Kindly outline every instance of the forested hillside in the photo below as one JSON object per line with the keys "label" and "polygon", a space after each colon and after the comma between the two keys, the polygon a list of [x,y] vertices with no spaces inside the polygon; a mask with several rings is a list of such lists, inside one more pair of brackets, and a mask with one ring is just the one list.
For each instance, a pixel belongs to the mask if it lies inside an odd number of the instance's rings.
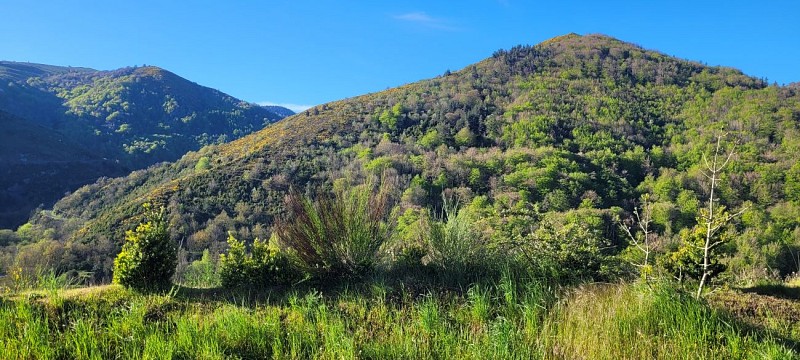
{"label": "forested hillside", "polygon": [[48,207],[64,194],[96,180],[102,176],[117,177],[162,161],[174,161],[187,152],[209,144],[222,143],[255,131],[287,115],[287,109],[262,107],[244,102],[212,89],[198,85],[160,68],[150,66],[126,68],[109,71],[26,63],[0,62],[0,112],[4,122],[13,122],[13,129],[0,134],[3,151],[0,155],[0,164],[5,172],[0,189],[0,207],[0,227],[14,227],[23,223],[35,207],[42,205]]}
{"label": "forested hillside", "polygon": [[[697,249],[690,247],[708,191],[702,154],[711,154],[719,135],[724,149],[736,151],[717,188],[719,203],[742,215],[725,226],[717,279],[741,282],[782,277],[798,270],[800,242],[800,95],[797,88],[775,86],[732,69],[682,60],[601,35],[565,35],[537,45],[498,51],[488,59],[455,72],[389,90],[318,106],[230,143],[207,146],[172,163],[159,164],[118,179],[104,179],[80,189],[57,202],[52,209],[37,213],[17,232],[4,232],[1,272],[15,267],[30,271],[43,267],[90,272],[96,280],[109,280],[113,257],[119,252],[125,230],[135,228],[143,201],[165,204],[173,240],[182,246],[180,269],[208,248],[213,258],[226,248],[226,231],[241,239],[268,238],[275,218],[283,212],[283,199],[291,188],[312,192],[362,180],[373,173],[396,183],[396,229],[391,246],[393,254],[415,254],[421,218],[440,215],[445,203],[458,204],[481,230],[480,239],[496,247],[520,247],[579,277],[601,279],[625,273],[640,255],[619,230],[646,193],[651,206],[654,256],[660,270],[678,277],[697,276]],[[33,81],[29,89],[53,88],[52,92],[64,95],[71,116],[92,122],[111,148],[121,146],[131,154],[177,154],[177,148],[164,147],[158,129],[205,129],[195,122],[204,114],[183,112],[188,99],[160,97],[159,102],[136,105],[160,109],[142,124],[132,122],[129,112],[135,105],[97,96],[92,90],[70,84],[66,79],[87,79],[85,71],[59,76],[61,86]],[[141,93],[137,84],[175,76],[151,67],[119,70],[131,93]],[[218,139],[197,134],[186,143],[214,143]],[[100,76],[93,81],[114,90],[118,83]],[[98,102],[110,104],[106,109],[86,110]],[[127,143],[114,134],[135,133]],[[208,98],[191,98],[206,106]],[[255,110],[237,109],[233,115]]]}

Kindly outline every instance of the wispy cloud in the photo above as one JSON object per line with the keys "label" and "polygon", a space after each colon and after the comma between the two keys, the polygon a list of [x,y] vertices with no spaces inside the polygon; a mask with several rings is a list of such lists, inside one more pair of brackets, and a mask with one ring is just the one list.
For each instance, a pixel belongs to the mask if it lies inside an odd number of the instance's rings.
{"label": "wispy cloud", "polygon": [[412,12],[393,16],[394,19],[415,24],[418,26],[431,29],[447,31],[456,31],[461,29],[454,26],[446,19],[431,16],[424,12]]}
{"label": "wispy cloud", "polygon": [[301,112],[306,110],[316,105],[291,104],[293,103],[276,103],[267,101],[257,102],[258,105],[265,106],[279,106],[287,108],[295,112]]}

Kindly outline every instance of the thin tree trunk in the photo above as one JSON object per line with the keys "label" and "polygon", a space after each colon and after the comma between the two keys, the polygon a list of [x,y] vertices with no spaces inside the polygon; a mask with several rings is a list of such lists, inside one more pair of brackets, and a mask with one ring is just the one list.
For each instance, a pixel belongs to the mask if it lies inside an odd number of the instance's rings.
{"label": "thin tree trunk", "polygon": [[703,267],[703,272],[699,286],[697,291],[696,298],[699,298],[701,295],[709,274],[709,258],[712,236],[713,205],[714,199],[714,194],[716,178],[716,171],[717,153],[715,152],[713,163],[713,169],[711,172],[711,186],[709,200],[709,211],[706,220],[706,236],[705,243],[703,248],[704,252],[702,269]]}
{"label": "thin tree trunk", "polygon": [[702,267],[703,272],[699,286],[696,294],[696,298],[700,298],[704,287],[710,274],[710,261],[711,251],[715,244],[712,244],[713,235],[718,228],[714,228],[714,199],[716,183],[719,180],[717,176],[728,163],[733,155],[733,151],[729,152],[724,162],[720,166],[719,161],[719,155],[722,136],[718,136],[713,159],[711,164],[705,163],[710,175],[706,176],[711,180],[710,189],[710,193],[708,203],[708,213],[705,218],[706,224],[706,233],[705,242],[703,248],[704,253]]}

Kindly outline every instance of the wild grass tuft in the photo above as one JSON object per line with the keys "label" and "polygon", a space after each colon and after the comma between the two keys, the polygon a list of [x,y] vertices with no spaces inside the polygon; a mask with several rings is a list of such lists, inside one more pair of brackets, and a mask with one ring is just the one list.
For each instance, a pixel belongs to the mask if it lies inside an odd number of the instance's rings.
{"label": "wild grass tuft", "polygon": [[320,195],[315,199],[293,192],[286,199],[287,216],[276,223],[275,230],[282,245],[294,255],[300,268],[318,278],[347,277],[358,277],[373,269],[378,260],[378,251],[389,237],[390,228],[386,223],[389,210],[389,189],[385,183],[378,185],[368,183],[335,192],[333,196]]}
{"label": "wild grass tuft", "polygon": [[473,226],[474,220],[467,209],[458,209],[457,205],[445,203],[444,216],[440,221],[433,220],[429,221],[429,232],[427,237],[430,248],[430,263],[446,271],[461,273],[472,269],[485,262],[489,253],[485,239]]}
{"label": "wild grass tuft", "polygon": [[661,359],[698,359],[789,358],[798,355],[767,334],[755,333],[736,323],[734,319],[712,308],[688,294],[664,285],[649,286],[640,284],[626,285],[608,285],[586,285],[573,291],[573,295],[559,305],[548,319],[544,339],[547,344],[548,355],[559,358],[628,359],[640,358]]}

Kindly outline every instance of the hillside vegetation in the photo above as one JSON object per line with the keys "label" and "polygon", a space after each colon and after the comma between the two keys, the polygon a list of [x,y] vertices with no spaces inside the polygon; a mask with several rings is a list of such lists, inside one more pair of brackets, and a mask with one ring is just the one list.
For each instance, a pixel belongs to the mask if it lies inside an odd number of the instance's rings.
{"label": "hillside vegetation", "polygon": [[[14,119],[13,130],[0,134],[0,141],[4,146],[0,161],[6,172],[0,192],[0,197],[10,200],[0,202],[0,227],[15,227],[23,223],[34,208],[42,205],[49,207],[59,198],[83,185],[94,182],[102,176],[117,177],[158,162],[175,160],[187,152],[209,144],[225,142],[253,132],[285,116],[287,109],[262,107],[240,101],[218,91],[200,86],[165,70],[152,66],[136,67],[107,71],[26,63],[0,62],[0,112],[4,123]],[[63,158],[72,159],[67,164]]]}
{"label": "hillside vegetation", "polygon": [[786,276],[797,270],[800,166],[797,162],[800,95],[791,87],[770,86],[737,70],[684,61],[600,35],[566,35],[535,46],[523,46],[495,53],[491,58],[443,76],[389,90],[319,106],[227,144],[209,146],[186,155],[176,162],[158,165],[123,178],[104,180],[83,188],[56,203],[53,210],[36,214],[19,237],[39,240],[36,244],[6,247],[5,272],[13,265],[35,267],[45,264],[24,264],[14,259],[44,248],[56,255],[48,265],[64,270],[91,271],[96,279],[109,279],[111,259],[120,249],[123,231],[135,227],[141,203],[148,201],[166,205],[173,239],[182,245],[183,267],[210,248],[213,258],[228,246],[225,241],[228,230],[240,239],[268,238],[273,220],[283,212],[283,199],[290,188],[333,188],[338,179],[355,179],[386,173],[396,181],[397,251],[412,251],[415,246],[415,224],[427,215],[441,214],[444,198],[462,205],[474,216],[482,238],[494,244],[587,249],[579,257],[566,251],[554,260],[581,277],[610,278],[639,253],[630,250],[614,219],[626,220],[643,193],[650,194],[657,258],[663,269],[691,277],[691,253],[680,247],[692,236],[699,210],[707,197],[702,156],[713,150],[716,136],[725,133],[725,146],[737,152],[718,190],[720,203],[733,210],[748,209],[725,229],[726,242],[720,257],[725,270],[720,279],[744,282]]}

